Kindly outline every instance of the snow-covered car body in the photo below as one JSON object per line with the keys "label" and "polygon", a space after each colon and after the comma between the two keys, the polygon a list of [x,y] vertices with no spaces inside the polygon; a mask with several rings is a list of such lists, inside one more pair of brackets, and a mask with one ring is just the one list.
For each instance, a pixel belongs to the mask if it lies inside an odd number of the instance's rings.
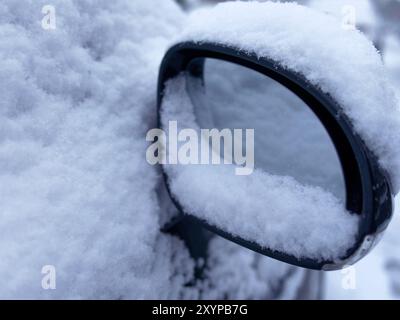
{"label": "snow-covered car body", "polygon": [[[2,237],[0,255],[0,276],[6,280],[0,288],[1,298],[102,298],[121,299],[161,298],[168,299],[191,298],[224,298],[241,299],[318,297],[320,275],[270,259],[217,237],[209,235],[207,268],[202,278],[195,278],[196,266],[202,263],[192,258],[187,245],[177,237],[161,232],[164,223],[175,211],[162,185],[160,169],[149,165],[144,158],[148,144],[145,139],[146,132],[156,126],[156,93],[158,68],[164,54],[188,19],[173,1],[154,2],[142,0],[97,1],[95,6],[88,0],[52,1],[58,23],[47,29],[51,15],[46,1],[38,1],[22,7],[12,0],[4,0],[0,6],[0,29],[3,35],[0,40],[1,70],[0,144],[0,192],[2,200],[0,204]],[[40,283],[41,277],[49,265],[57,269],[57,290],[44,290]],[[378,148],[384,145],[385,133],[378,139],[373,125],[372,136]],[[384,162],[391,169],[395,158],[390,152]],[[191,228],[181,231],[191,234]]]}

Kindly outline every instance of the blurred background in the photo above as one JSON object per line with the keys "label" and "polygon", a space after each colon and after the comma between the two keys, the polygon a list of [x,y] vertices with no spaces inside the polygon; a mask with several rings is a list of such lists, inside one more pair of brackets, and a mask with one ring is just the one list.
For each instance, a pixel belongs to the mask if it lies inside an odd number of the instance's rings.
{"label": "blurred background", "polygon": [[[349,269],[323,274],[323,290],[322,297],[326,299],[400,299],[400,198],[399,195],[396,199],[396,206],[394,218],[383,239],[368,257]],[[346,12],[344,8],[351,6],[355,9],[355,27],[365,34],[374,44],[381,54],[388,71],[388,75],[391,79],[395,89],[400,95],[400,0],[297,0],[296,2],[337,17],[341,20],[346,19]],[[224,0],[176,0],[187,12],[203,6],[211,6]]]}

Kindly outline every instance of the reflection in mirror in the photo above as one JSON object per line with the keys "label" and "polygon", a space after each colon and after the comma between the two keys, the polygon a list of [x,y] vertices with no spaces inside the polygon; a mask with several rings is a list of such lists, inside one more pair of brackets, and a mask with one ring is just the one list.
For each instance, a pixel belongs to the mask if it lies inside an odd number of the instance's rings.
{"label": "reflection in mirror", "polygon": [[[354,245],[358,228],[358,216],[347,212],[345,205],[345,189],[340,164],[333,143],[318,119],[300,99],[281,85],[255,71],[225,61],[208,59],[193,61],[188,72],[167,81],[160,110],[160,123],[166,137],[174,143],[163,143],[163,153],[170,155],[170,150],[176,150],[178,140],[180,153],[196,160],[213,150],[218,158],[226,157],[224,146],[217,146],[203,134],[207,130],[230,132],[239,129],[242,133],[254,128],[254,169],[249,175],[237,175],[236,170],[243,167],[236,157],[231,157],[235,164],[217,165],[208,162],[174,163],[167,161],[163,166],[170,192],[183,213],[201,221],[221,235],[257,251],[273,256],[272,252],[331,263],[345,257],[348,250]],[[236,154],[236,147],[246,155],[248,142],[247,135],[242,134],[238,141],[233,138],[233,146],[227,141],[228,149]],[[200,144],[202,148],[181,148],[191,144]],[[203,154],[203,142],[208,152]]]}
{"label": "reflection in mirror", "polygon": [[340,162],[334,146],[327,132],[311,109],[298,97],[281,84],[270,78],[251,69],[226,61],[214,59],[194,59],[191,64],[192,70],[197,71],[199,66],[203,66],[203,78],[193,76],[193,71],[188,77],[187,86],[194,108],[196,119],[200,128],[213,129],[254,129],[254,136],[255,168],[274,175],[285,176],[291,176],[301,183],[313,186],[319,186],[328,191],[344,202],[345,198],[345,185]]}

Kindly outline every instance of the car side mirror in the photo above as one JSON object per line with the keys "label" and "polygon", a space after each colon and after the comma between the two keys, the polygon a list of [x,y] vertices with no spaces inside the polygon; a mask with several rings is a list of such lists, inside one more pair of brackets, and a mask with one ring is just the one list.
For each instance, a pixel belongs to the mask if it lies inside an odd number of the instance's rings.
{"label": "car side mirror", "polygon": [[[391,219],[393,210],[392,174],[383,165],[374,143],[355,125],[357,121],[336,92],[327,90],[313,79],[313,70],[290,67],[290,63],[285,64],[273,54],[259,54],[260,48],[242,50],[232,38],[209,41],[187,36],[185,40],[171,47],[165,55],[159,72],[158,99],[159,127],[166,135],[157,135],[155,140],[159,147],[156,154],[162,165],[163,176],[170,196],[181,214],[166,226],[166,230],[188,219],[200,227],[204,227],[221,236],[264,255],[298,266],[312,269],[335,270],[354,263],[366,255],[375,245]],[[267,4],[275,9],[282,4]],[[327,75],[327,81],[336,77]]]}

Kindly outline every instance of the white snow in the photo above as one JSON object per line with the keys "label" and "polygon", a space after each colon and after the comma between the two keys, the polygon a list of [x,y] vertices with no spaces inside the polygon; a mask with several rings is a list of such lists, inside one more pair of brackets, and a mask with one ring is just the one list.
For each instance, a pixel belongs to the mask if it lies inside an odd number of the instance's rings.
{"label": "white snow", "polygon": [[[157,68],[169,38],[176,33],[183,18],[179,8],[171,1],[163,1],[155,5],[148,1],[51,1],[56,9],[57,30],[45,30],[41,28],[42,8],[48,1],[4,1],[0,5],[0,249],[0,298],[140,298],[171,297],[178,296],[190,272],[191,261],[179,240],[159,234],[158,212],[155,189],[158,183],[156,170],[147,164],[143,155],[147,146],[144,136],[149,127],[154,126]],[[56,269],[56,290],[44,290],[41,286],[42,277],[41,270],[44,265],[54,265]]]}
{"label": "white snow", "polygon": [[[156,126],[156,84],[159,64],[171,37],[178,32],[185,17],[173,1],[125,0],[55,0],[50,3],[56,10],[57,30],[45,30],[41,28],[42,7],[50,2],[43,0],[18,1],[3,0],[0,4],[0,285],[0,298],[72,299],[77,298],[137,299],[142,298],[201,298],[203,283],[191,288],[184,286],[192,278],[194,263],[182,242],[159,231],[166,201],[159,202],[157,198],[161,179],[155,168],[148,165],[145,159],[147,129]],[[244,273],[250,281],[241,283],[241,289],[236,296],[244,298],[247,292],[254,298],[266,297],[274,283],[281,281],[281,277],[273,272],[266,272],[264,266],[286,270],[290,268],[235,245],[226,249],[219,247],[227,259],[216,261],[208,270],[228,270],[235,256],[243,259],[240,272],[229,278],[232,283],[239,283]],[[56,267],[56,290],[42,290],[42,268],[45,264]],[[220,287],[215,277],[207,283],[207,294],[222,298],[231,287]],[[253,292],[254,285],[262,281],[269,282]],[[255,261],[261,261],[256,271]]]}
{"label": "white snow", "polygon": [[[319,260],[324,259],[338,260],[354,243],[358,227],[358,217],[346,212],[343,203],[330,193],[319,187],[299,184],[294,178],[272,175],[257,168],[250,176],[236,176],[231,165],[171,165],[164,166],[168,172],[172,191],[186,212],[194,215],[232,234],[257,243],[266,248],[288,253],[300,258],[305,257]],[[194,115],[194,109],[186,90],[186,79],[181,76],[170,81],[166,89],[162,107],[162,122],[164,130],[168,129],[168,121],[177,121],[178,129],[191,128],[200,131]]]}
{"label": "white snow", "polygon": [[[326,278],[324,288],[325,294],[325,298],[330,299],[399,299],[400,295],[400,239],[399,235],[400,221],[400,198],[398,195],[395,200],[395,210],[393,219],[388,227],[383,238],[373,251],[364,259],[356,264],[352,269],[334,272],[325,273]],[[400,60],[398,56],[398,50],[400,50],[400,44],[398,38],[390,37],[385,48],[385,64],[391,77],[392,82],[399,88],[400,74]],[[348,287],[349,280],[354,281],[355,287]],[[348,277],[354,275],[354,280]]]}
{"label": "white snow", "polygon": [[[184,286],[192,276],[194,264],[182,242],[159,232],[165,204],[157,199],[160,177],[156,170],[145,163],[145,131],[155,126],[155,95],[158,66],[170,38],[179,31],[185,18],[173,1],[129,0],[52,0],[29,0],[25,1],[1,0],[0,7],[0,277],[0,298],[123,298],[220,298],[228,295],[232,298],[258,298],[273,297],[273,293],[292,267],[269,259],[217,238],[212,245],[208,280],[191,288]],[[56,266],[57,290],[43,290],[41,268],[48,264]],[[49,4],[54,5],[57,19],[57,30],[41,29],[42,7]],[[239,32],[238,26],[231,25],[232,32]],[[380,67],[375,81],[379,85]]]}
{"label": "white snow", "polygon": [[216,42],[264,57],[272,58],[286,68],[302,74],[313,84],[332,96],[340,105],[347,116],[351,119],[355,129],[379,158],[381,165],[391,173],[396,192],[400,186],[400,146],[395,143],[400,137],[400,125],[399,102],[391,86],[380,56],[370,41],[360,31],[343,29],[341,20],[295,3],[228,2],[218,5],[212,9],[201,9],[192,13],[183,33],[174,41]]}

